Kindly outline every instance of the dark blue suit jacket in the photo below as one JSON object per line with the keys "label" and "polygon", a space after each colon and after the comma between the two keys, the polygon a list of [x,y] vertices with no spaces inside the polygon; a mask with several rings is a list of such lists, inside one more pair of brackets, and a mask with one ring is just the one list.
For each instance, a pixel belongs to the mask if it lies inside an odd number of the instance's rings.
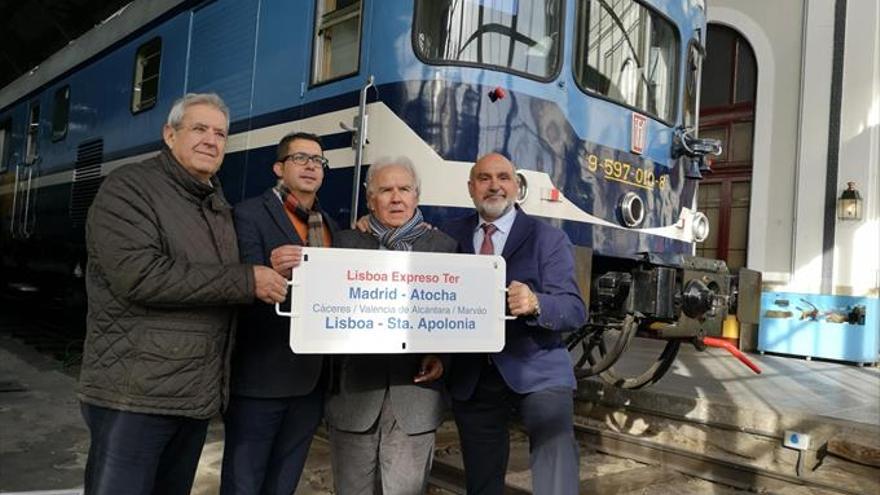
{"label": "dark blue suit jacket", "polygon": [[[538,298],[541,311],[540,317],[522,316],[506,323],[506,344],[501,352],[492,355],[492,359],[509,387],[517,393],[528,393],[553,387],[576,387],[571,360],[562,340],[562,333],[579,329],[586,321],[586,310],[576,282],[572,244],[563,231],[529,216],[519,209],[502,253],[507,265],[507,284],[516,280],[528,285]],[[448,380],[453,398],[466,401],[472,395],[486,358],[484,354],[458,354],[453,357]],[[461,252],[474,253],[473,237],[479,218],[476,213],[445,225],[442,230],[458,241]]]}
{"label": "dark blue suit jacket", "polygon": [[[241,313],[232,358],[231,390],[234,394],[252,397],[276,398],[305,395],[313,390],[321,374],[323,357],[319,355],[294,355],[289,346],[290,319],[275,314],[274,306],[256,300]],[[284,209],[283,205],[273,190],[269,189],[261,195],[244,201],[234,208],[234,219],[242,262],[270,266],[270,254],[273,249],[285,244],[304,245],[303,240],[299,236]],[[338,231],[336,224],[324,213],[323,218],[333,236]]]}

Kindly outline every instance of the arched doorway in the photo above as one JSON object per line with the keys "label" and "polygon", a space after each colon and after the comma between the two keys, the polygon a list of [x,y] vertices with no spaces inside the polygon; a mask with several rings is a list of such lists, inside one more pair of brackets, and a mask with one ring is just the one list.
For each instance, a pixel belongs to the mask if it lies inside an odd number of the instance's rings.
{"label": "arched doorway", "polygon": [[731,269],[747,266],[748,227],[751,187],[757,70],[754,52],[744,37],[731,28],[717,24],[708,24],[706,54],[702,71],[699,137],[720,139],[723,150],[721,155],[713,158],[712,169],[700,184],[697,203],[710,220],[710,235],[696,250],[698,256],[725,260]]}

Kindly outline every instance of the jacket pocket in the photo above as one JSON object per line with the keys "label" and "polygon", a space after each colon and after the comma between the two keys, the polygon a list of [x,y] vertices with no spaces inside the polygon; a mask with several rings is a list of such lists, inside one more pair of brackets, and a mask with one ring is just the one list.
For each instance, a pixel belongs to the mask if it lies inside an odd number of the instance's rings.
{"label": "jacket pocket", "polygon": [[131,368],[130,382],[132,394],[149,397],[180,398],[195,397],[204,392],[202,383],[206,370],[206,359],[210,345],[209,337],[205,334],[147,328],[137,343],[136,357]]}

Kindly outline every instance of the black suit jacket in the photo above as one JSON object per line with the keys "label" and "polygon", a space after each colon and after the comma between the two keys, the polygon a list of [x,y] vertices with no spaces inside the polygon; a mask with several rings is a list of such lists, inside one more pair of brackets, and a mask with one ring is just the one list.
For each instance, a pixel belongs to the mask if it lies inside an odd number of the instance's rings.
{"label": "black suit jacket", "polygon": [[[295,355],[289,347],[290,320],[275,313],[274,306],[257,300],[252,304],[241,313],[232,360],[231,390],[234,394],[252,397],[273,398],[305,395],[312,391],[320,378],[323,362],[323,355]],[[244,263],[270,266],[270,254],[273,249],[286,244],[300,245],[304,244],[286,213],[282,203],[273,190],[269,189],[261,195],[244,201],[235,207],[234,217],[241,258]],[[322,212],[324,221],[328,226],[333,238],[338,230],[335,222]]]}

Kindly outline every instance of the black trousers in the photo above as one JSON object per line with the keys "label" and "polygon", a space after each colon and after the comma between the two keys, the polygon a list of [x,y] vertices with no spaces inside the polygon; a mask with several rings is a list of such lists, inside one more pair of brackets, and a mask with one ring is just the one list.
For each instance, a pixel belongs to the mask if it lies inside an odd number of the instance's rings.
{"label": "black trousers", "polygon": [[233,395],[224,417],[225,438],[220,495],[290,495],[295,491],[305,463],[313,436],[323,416],[323,381],[312,392],[304,396],[277,398],[255,398]]}
{"label": "black trousers", "polygon": [[81,403],[81,411],[90,432],[91,441],[85,470],[84,495],[189,495],[207,432],[208,421],[183,417],[136,413],[117,410]]}
{"label": "black trousers", "polygon": [[465,471],[467,493],[477,495],[501,495],[504,491],[504,482],[509,456],[509,421],[518,414],[528,433],[533,490],[534,495],[577,495],[579,484],[579,455],[573,429],[573,391],[565,386],[541,390],[526,394],[518,394],[511,390],[495,367],[488,363],[482,370],[473,396],[465,401],[453,400],[453,411],[459,432]]}

